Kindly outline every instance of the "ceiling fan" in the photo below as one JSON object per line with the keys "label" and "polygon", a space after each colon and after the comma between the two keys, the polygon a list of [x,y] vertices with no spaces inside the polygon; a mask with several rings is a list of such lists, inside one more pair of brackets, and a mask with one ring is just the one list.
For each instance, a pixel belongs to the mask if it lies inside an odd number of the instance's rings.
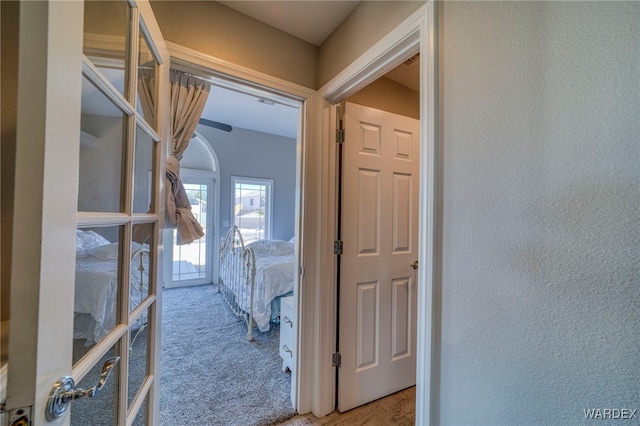
{"label": "ceiling fan", "polygon": [[231,125],[215,121],[202,118],[200,118],[199,123],[200,124],[228,132],[231,132],[233,129]]}

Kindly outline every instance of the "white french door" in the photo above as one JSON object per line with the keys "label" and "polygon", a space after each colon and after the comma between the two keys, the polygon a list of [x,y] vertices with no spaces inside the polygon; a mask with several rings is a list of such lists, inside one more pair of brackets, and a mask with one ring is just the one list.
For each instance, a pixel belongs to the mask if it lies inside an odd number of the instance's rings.
{"label": "white french door", "polygon": [[[16,168],[10,301],[8,372],[6,419],[10,424],[103,425],[157,424],[161,298],[159,285],[163,196],[160,183],[166,151],[168,116],[168,56],[149,2],[20,1],[19,66]],[[104,384],[98,382],[101,371],[110,378]],[[149,171],[153,177],[150,187],[147,178]],[[79,279],[93,273],[86,282]],[[96,395],[77,399],[82,394]]]}
{"label": "white french door", "polygon": [[344,136],[342,163],[341,239],[343,243],[343,252],[340,258],[339,321],[339,336],[338,349],[342,359],[338,375],[338,410],[345,411],[414,385],[416,378],[416,335],[418,232],[419,160],[419,121],[413,119],[347,102],[344,107]]}
{"label": "white french door", "polygon": [[214,267],[217,260],[217,248],[214,244],[214,229],[216,208],[215,179],[213,173],[196,170],[183,169],[181,171],[181,178],[191,205],[194,216],[203,228],[204,236],[188,245],[177,245],[176,229],[166,230],[165,239],[166,244],[165,286],[167,288],[207,284],[213,283]]}

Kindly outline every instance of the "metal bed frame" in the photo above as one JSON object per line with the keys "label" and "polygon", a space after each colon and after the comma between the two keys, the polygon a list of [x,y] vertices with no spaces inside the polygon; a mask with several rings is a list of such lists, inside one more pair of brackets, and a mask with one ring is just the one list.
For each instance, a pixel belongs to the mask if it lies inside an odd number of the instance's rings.
{"label": "metal bed frame", "polygon": [[[220,248],[220,262],[218,286],[218,292],[222,292],[225,300],[235,315],[244,319],[248,329],[247,337],[249,341],[253,340],[253,311],[255,284],[256,268],[255,254],[253,249],[245,247],[243,238],[237,226],[233,226],[221,241]],[[249,301],[248,312],[242,309],[239,300],[245,304]]]}

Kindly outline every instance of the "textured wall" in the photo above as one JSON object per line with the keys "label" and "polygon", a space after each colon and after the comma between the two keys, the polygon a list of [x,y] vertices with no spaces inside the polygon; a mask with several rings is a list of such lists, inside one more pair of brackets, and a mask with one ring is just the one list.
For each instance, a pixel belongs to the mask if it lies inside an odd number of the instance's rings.
{"label": "textured wall", "polygon": [[220,167],[220,197],[219,236],[224,236],[230,227],[222,227],[222,221],[227,220],[232,223],[230,200],[231,200],[231,176],[237,176],[270,179],[274,179],[273,230],[273,238],[287,240],[294,236],[295,228],[295,218],[296,140],[292,139],[239,128],[234,128],[232,132],[225,132],[198,124],[197,130],[212,146],[218,158]]}
{"label": "textured wall", "polygon": [[445,424],[587,424],[583,408],[640,408],[640,2],[442,2],[439,9],[440,61],[440,138],[442,161],[442,278],[440,423]]}
{"label": "textured wall", "polygon": [[221,4],[211,1],[175,1],[153,0],[151,4],[164,38],[169,41],[194,49],[209,55],[311,88],[315,88],[316,78],[316,58],[318,47],[253,19]]}
{"label": "textured wall", "polygon": [[425,1],[362,1],[351,13],[325,41],[320,48],[318,53],[317,88],[321,87],[329,81],[403,21],[423,5]]}

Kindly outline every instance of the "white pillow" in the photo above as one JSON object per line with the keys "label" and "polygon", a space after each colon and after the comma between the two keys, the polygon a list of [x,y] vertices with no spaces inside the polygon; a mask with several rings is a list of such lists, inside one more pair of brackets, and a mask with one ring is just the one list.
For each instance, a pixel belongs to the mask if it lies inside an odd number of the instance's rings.
{"label": "white pillow", "polygon": [[98,246],[105,245],[111,242],[99,234],[93,231],[85,231],[77,230],[76,237],[81,240],[81,246],[85,249],[93,248]]}
{"label": "white pillow", "polygon": [[247,248],[252,248],[256,254],[276,255],[280,255],[293,254],[294,250],[294,244],[287,241],[279,240],[257,240],[247,245]]}
{"label": "white pillow", "polygon": [[[91,248],[86,250],[88,254],[102,260],[114,260],[118,259],[119,253],[119,244],[116,242]],[[135,242],[132,242],[132,253],[143,248],[148,249],[148,245]]]}

